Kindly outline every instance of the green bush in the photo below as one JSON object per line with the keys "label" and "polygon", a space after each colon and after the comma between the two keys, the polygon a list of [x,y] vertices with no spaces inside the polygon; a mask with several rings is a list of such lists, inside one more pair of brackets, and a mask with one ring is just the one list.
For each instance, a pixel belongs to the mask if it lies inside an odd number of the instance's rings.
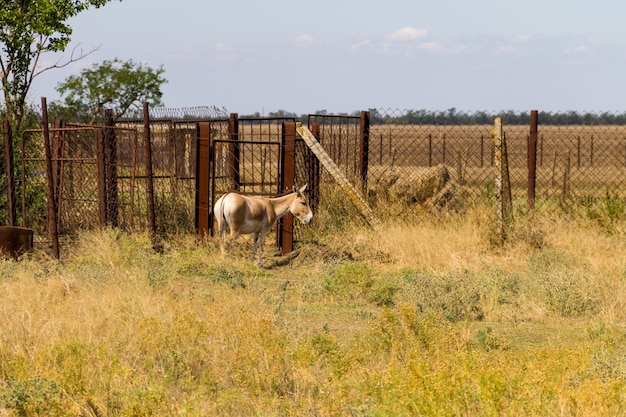
{"label": "green bush", "polygon": [[418,271],[404,271],[406,282],[404,300],[413,303],[421,312],[439,312],[450,321],[469,320],[481,320],[484,314],[482,303],[484,297],[482,279],[469,270],[462,270],[439,276],[429,273],[425,273]]}
{"label": "green bush", "polygon": [[0,394],[0,398],[4,407],[10,410],[14,410],[18,416],[60,415],[62,415],[68,404],[64,401],[63,390],[56,381],[37,376],[26,380],[18,380],[10,378],[6,380],[6,389]]}
{"label": "green bush", "polygon": [[575,258],[569,254],[553,249],[546,249],[529,255],[529,269],[527,273],[527,291],[536,298],[543,299],[548,309],[560,315],[567,317],[574,317],[597,313],[600,308],[601,284],[585,273],[587,266],[579,259]]}

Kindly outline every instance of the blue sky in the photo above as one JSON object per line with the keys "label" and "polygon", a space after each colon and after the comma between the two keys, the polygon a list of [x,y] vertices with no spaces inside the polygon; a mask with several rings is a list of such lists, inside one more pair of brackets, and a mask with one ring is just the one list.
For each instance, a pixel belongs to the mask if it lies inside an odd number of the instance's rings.
{"label": "blue sky", "polygon": [[[165,69],[164,103],[167,107],[218,106],[239,114],[266,113],[281,110],[302,114],[325,110],[330,113],[351,112],[373,108],[479,111],[512,110],[626,112],[626,2],[619,0],[527,0],[520,2],[509,0],[389,0],[383,1],[357,0],[243,0],[219,1],[124,0],[85,12],[68,22],[73,29],[71,47],[87,50],[100,46],[97,52],[65,68],[46,72],[35,81],[30,100],[37,103],[43,95],[50,101],[60,99],[55,89],[58,82],[88,66],[111,58],[129,59]],[[44,65],[57,61],[59,56],[45,56]]]}

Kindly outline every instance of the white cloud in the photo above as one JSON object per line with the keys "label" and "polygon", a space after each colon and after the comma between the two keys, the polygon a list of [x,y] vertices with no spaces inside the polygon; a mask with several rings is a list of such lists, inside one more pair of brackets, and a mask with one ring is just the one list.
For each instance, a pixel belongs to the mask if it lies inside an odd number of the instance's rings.
{"label": "white cloud", "polygon": [[187,54],[192,53],[194,49],[192,45],[188,43],[180,43],[174,46],[177,53],[183,54]]}
{"label": "white cloud", "polygon": [[362,41],[356,42],[356,43],[352,45],[351,49],[354,51],[358,51],[369,46],[371,42],[369,41],[371,40],[364,40]]}
{"label": "white cloud", "polygon": [[193,59],[197,58],[197,53],[196,55],[194,46],[188,43],[182,43],[174,45],[174,52],[173,57],[178,60],[182,59],[185,60]]}
{"label": "white cloud", "polygon": [[510,54],[513,53],[517,53],[521,52],[520,48],[516,46],[511,45],[507,45],[505,46],[501,46],[497,48],[497,51],[501,53],[506,53]]}
{"label": "white cloud", "polygon": [[394,42],[398,42],[418,40],[422,40],[428,38],[428,31],[424,29],[416,28],[408,26],[392,32],[387,35],[387,40]]}
{"label": "white cloud", "polygon": [[223,43],[217,43],[215,46],[215,50],[219,53],[226,54],[230,54],[234,53],[234,48],[230,46]]}
{"label": "white cloud", "polygon": [[384,55],[393,54],[395,53],[395,50],[390,43],[380,43],[376,45],[375,44],[374,49],[373,49],[375,53]]}
{"label": "white cloud", "polygon": [[432,52],[443,52],[444,48],[440,43],[432,41],[433,42],[424,42],[419,44],[418,47],[421,50]]}
{"label": "white cloud", "polygon": [[237,57],[235,48],[229,45],[222,43],[218,43],[214,45],[214,49],[216,52],[215,56],[216,60],[220,62],[229,64],[234,62]]}
{"label": "white cloud", "polygon": [[514,39],[515,42],[520,43],[527,43],[531,41],[532,40],[532,36],[527,34],[520,34],[522,35],[517,35]]}
{"label": "white cloud", "polygon": [[451,53],[455,55],[466,54],[473,54],[478,52],[483,49],[481,46],[469,45],[461,44],[454,47],[450,50]]}
{"label": "white cloud", "polygon": [[566,49],[563,51],[567,54],[574,54],[583,53],[588,51],[588,47],[585,45],[580,45],[575,47]]}
{"label": "white cloud", "polygon": [[308,34],[303,34],[293,39],[293,43],[295,47],[302,48],[306,48],[311,46],[315,44],[315,39],[312,35]]}

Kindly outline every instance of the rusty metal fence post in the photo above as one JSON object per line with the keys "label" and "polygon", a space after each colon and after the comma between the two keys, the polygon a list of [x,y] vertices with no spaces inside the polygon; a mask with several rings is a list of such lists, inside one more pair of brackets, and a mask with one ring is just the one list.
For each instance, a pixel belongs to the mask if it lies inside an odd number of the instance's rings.
{"label": "rusty metal fence post", "polygon": [[103,134],[101,129],[95,129],[96,149],[96,160],[98,184],[97,190],[98,196],[98,218],[100,227],[104,227],[106,224],[107,213],[106,215],[106,176],[104,143]]}
{"label": "rusty metal fence post", "polygon": [[103,137],[105,184],[105,196],[106,200],[105,211],[105,217],[107,225],[114,227],[118,227],[118,196],[117,173],[117,147],[115,130],[113,128],[115,124],[113,117],[113,109],[105,109],[105,125]]}
{"label": "rusty metal fence post", "polygon": [[51,149],[53,169],[53,175],[57,215],[58,226],[59,234],[61,230],[61,211],[62,189],[63,152],[64,140],[64,131],[63,133],[64,124],[62,120],[56,119],[53,122],[53,133],[51,137]]}
{"label": "rusty metal fence post", "polygon": [[150,125],[149,108],[148,102],[143,102],[144,135],[145,156],[147,191],[148,218],[150,232],[154,234],[156,233],[156,225],[155,206],[153,177],[152,164],[152,149]]}
{"label": "rusty metal fence post", "polygon": [[[309,165],[310,169],[309,176],[309,185],[310,205],[313,210],[316,210],[319,204],[320,173],[320,161],[311,150],[307,148],[307,152],[309,155]],[[312,133],[318,142],[321,142],[320,129],[321,131],[320,123],[316,122],[311,124],[310,129]]]}
{"label": "rusty metal fence post", "polygon": [[502,159],[501,164],[503,183],[503,204],[505,217],[505,221],[508,223],[512,218],[513,211],[512,198],[512,193],[510,177],[509,160],[509,154],[508,152],[506,132],[502,131]]}
{"label": "rusty metal fence post", "polygon": [[237,113],[231,113],[229,119],[229,138],[231,142],[229,148],[229,157],[230,175],[233,182],[233,189],[237,191],[241,189],[240,164],[240,155],[239,132],[239,122]]}
{"label": "rusty metal fence post", "polygon": [[529,209],[534,209],[535,204],[536,182],[537,141],[538,131],[538,110],[532,110],[530,117],[530,131],[528,139],[528,177],[527,204]]}
{"label": "rusty metal fence post", "polygon": [[53,255],[58,259],[60,258],[57,214],[57,207],[55,193],[55,187],[53,173],[53,163],[48,122],[47,103],[45,96],[41,98],[42,108],[42,120],[43,130],[44,148],[46,160],[46,170],[48,190],[48,232],[52,245]]}
{"label": "rusty metal fence post", "polygon": [[198,122],[196,125],[196,162],[195,211],[195,226],[199,238],[204,239],[208,231],[213,236],[213,214],[211,209],[210,176],[210,122]]}
{"label": "rusty metal fence post", "polygon": [[[296,122],[283,122],[282,126],[281,149],[281,191],[288,191],[292,190],[295,184],[295,152]],[[282,254],[285,255],[293,251],[293,217],[291,213],[287,213],[279,222],[277,237]]]}
{"label": "rusty metal fence post", "polygon": [[361,183],[363,193],[367,195],[367,180],[368,172],[369,150],[370,119],[370,111],[361,111],[360,116],[360,127],[359,150],[359,176]]}
{"label": "rusty metal fence post", "polygon": [[3,122],[4,150],[6,182],[7,186],[7,222],[9,226],[15,226],[16,222],[15,190],[13,155],[12,134],[12,130],[10,122],[8,119],[4,119]]}

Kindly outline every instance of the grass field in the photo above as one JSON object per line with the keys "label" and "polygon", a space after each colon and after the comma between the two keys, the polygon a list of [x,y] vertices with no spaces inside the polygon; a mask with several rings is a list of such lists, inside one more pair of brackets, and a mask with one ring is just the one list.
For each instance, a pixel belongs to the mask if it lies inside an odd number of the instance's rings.
{"label": "grass field", "polygon": [[199,245],[191,235],[174,236],[161,243],[162,251],[155,251],[149,236],[109,230],[84,232],[59,262],[35,252],[18,261],[0,260],[0,416],[544,416],[617,416],[626,414],[626,248],[624,219],[616,219],[608,213],[577,217],[533,215],[515,218],[504,246],[493,246],[490,208],[470,207],[463,215],[415,213],[401,220],[383,217],[386,228],[378,234],[336,211],[345,210],[331,194],[322,203],[313,224],[304,230],[296,252],[286,257],[268,256],[263,269],[253,265],[248,239],[229,256],[221,257],[214,241]]}

